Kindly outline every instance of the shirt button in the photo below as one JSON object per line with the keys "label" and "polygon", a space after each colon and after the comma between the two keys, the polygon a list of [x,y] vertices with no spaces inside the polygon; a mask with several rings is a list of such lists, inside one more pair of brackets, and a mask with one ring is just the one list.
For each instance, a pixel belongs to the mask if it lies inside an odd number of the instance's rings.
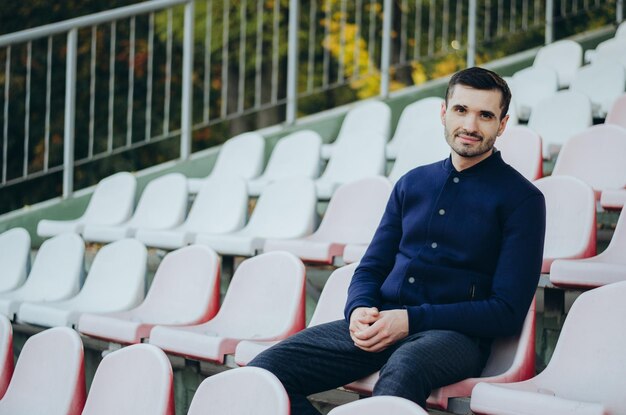
{"label": "shirt button", "polygon": [[409,277],[408,280],[409,283],[413,284],[415,282],[415,278],[413,277]]}
{"label": "shirt button", "polygon": [[442,216],[445,215],[445,211],[444,209],[440,209],[438,213]]}
{"label": "shirt button", "polygon": [[431,245],[432,248],[437,248],[438,244],[435,242],[434,241]]}
{"label": "shirt button", "polygon": [[458,177],[454,177],[453,180],[454,183],[459,183],[460,179]]}

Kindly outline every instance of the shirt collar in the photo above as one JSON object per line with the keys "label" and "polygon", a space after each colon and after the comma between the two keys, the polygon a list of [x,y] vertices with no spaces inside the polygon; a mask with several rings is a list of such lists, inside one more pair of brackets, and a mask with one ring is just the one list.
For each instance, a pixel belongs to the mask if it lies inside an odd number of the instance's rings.
{"label": "shirt collar", "polygon": [[466,176],[472,176],[485,173],[490,171],[502,163],[501,153],[494,146],[493,152],[491,155],[473,166],[462,171],[458,172],[455,168],[451,160],[451,156],[444,160],[443,161],[443,165],[444,169],[450,173],[455,173],[459,175]]}

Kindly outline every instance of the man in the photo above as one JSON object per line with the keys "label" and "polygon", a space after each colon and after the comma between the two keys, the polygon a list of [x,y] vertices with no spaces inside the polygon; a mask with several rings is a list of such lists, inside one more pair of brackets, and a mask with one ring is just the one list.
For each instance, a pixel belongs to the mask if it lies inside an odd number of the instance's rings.
{"label": "man", "polygon": [[306,329],[259,355],[251,364],[271,371],[281,380],[291,399],[292,415],[318,414],[306,397],[311,394],[341,386],[380,370],[380,377],[373,391],[374,395],[394,395],[410,399],[423,407],[432,389],[480,375],[488,356],[492,338],[517,334],[520,330],[536,288],[541,269],[545,223],[545,201],[540,191],[502,160],[494,145],[506,126],[511,95],[506,83],[496,73],[480,68],[470,68],[453,75],[440,112],[447,142],[453,151],[447,160],[414,169],[401,178],[395,186],[377,231],[351,282],[345,309],[345,319]]}

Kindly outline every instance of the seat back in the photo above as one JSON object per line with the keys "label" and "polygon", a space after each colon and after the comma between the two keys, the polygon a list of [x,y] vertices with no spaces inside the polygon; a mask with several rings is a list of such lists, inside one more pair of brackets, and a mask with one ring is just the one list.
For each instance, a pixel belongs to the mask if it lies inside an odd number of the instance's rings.
{"label": "seat back", "polygon": [[397,155],[393,166],[388,176],[389,180],[393,183],[397,182],[403,175],[414,168],[439,161],[449,156],[450,152],[450,148],[446,142],[444,128],[440,121],[438,124],[433,124],[416,129],[412,138],[398,145]]}
{"label": "seat back", "polygon": [[93,193],[83,216],[82,222],[91,224],[106,225],[116,225],[126,221],[132,216],[135,199],[135,194],[137,185],[135,176],[127,172],[119,172],[101,180],[96,187]]}
{"label": "seat back", "polygon": [[346,183],[368,177],[384,174],[386,161],[385,156],[385,146],[386,138],[378,132],[374,131],[363,130],[351,133],[358,137],[358,140],[351,140],[340,146],[335,146],[326,168],[321,176],[321,180],[326,180],[337,183]]}
{"label": "seat back", "polygon": [[187,210],[188,191],[187,190],[187,180],[184,175],[177,173],[171,173],[151,180],[144,189],[132,218],[127,223],[128,226],[135,229],[167,229],[175,226],[181,224],[185,217]]}
{"label": "seat back", "polygon": [[550,385],[550,391],[562,398],[586,402],[599,402],[605,407],[608,414],[626,413],[626,398],[623,391],[623,380],[626,375],[626,360],[623,356],[626,345],[626,331],[618,329],[626,319],[626,282],[619,282],[594,289],[586,292],[576,299],[566,318],[553,354],[547,367],[535,379],[538,384]]}
{"label": "seat back", "polygon": [[41,332],[30,337],[23,346],[8,388],[0,403],[0,413],[7,414],[64,414],[77,415],[81,413],[85,399],[84,359],[82,342],[78,333],[68,327],[56,327]]}
{"label": "seat back", "polygon": [[374,132],[382,136],[385,142],[386,142],[390,134],[391,111],[388,105],[382,101],[374,100],[364,102],[361,102],[350,109],[343,121],[338,135],[335,144],[338,145],[346,139],[350,141],[355,140],[356,144],[360,141],[358,132]]}
{"label": "seat back", "polygon": [[318,133],[310,130],[305,130],[292,133],[278,140],[272,152],[262,178],[272,181],[280,179],[296,177],[304,177],[313,179],[318,177],[320,169],[320,152],[322,140]]}
{"label": "seat back", "polygon": [[601,124],[589,128],[571,138],[563,147],[558,156],[552,175],[557,176],[567,175],[577,177],[593,188],[596,193],[596,198],[599,199],[601,191],[605,189],[620,189],[626,187],[626,164],[625,160],[626,150],[626,129],[611,124]]}
{"label": "seat back", "polygon": [[30,234],[23,228],[12,228],[0,234],[0,292],[13,290],[23,284],[28,274],[30,266],[30,259],[31,241]]}
{"label": "seat back", "polygon": [[585,183],[579,179],[569,176],[552,176],[537,180],[534,184],[544,194],[546,206],[546,227],[544,247],[544,264],[541,272],[549,272],[549,264],[545,259],[570,258],[581,258],[595,255],[596,231],[596,222],[595,199],[592,189]]}
{"label": "seat back", "polygon": [[206,414],[221,415],[290,415],[289,398],[280,381],[270,372],[260,368],[252,367],[242,367],[217,374],[207,378],[202,382],[196,391],[189,408],[188,415],[202,415]]}
{"label": "seat back", "polygon": [[303,236],[311,233],[314,225],[316,202],[315,188],[313,183],[310,179],[302,177],[278,180],[268,185],[260,196],[248,223],[243,232],[250,235],[266,238],[294,238]]}
{"label": "seat back", "polygon": [[148,344],[135,344],[107,354],[99,364],[93,379],[82,415],[174,415],[173,387],[173,375],[171,365],[167,357],[163,351],[155,346]]}
{"label": "seat back", "polygon": [[398,121],[397,127],[391,140],[387,145],[387,158],[394,159],[402,154],[401,149],[406,141],[412,141],[421,136],[417,131],[428,130],[442,124],[439,116],[443,99],[439,97],[428,97],[419,100],[405,107],[402,112]]}
{"label": "seat back", "polygon": [[[592,102],[594,114],[598,117],[605,117],[614,102],[620,95],[624,93],[624,87],[626,84],[626,69],[619,62],[613,62],[601,61],[581,68],[577,71],[570,87],[571,90],[579,91],[586,95]],[[626,48],[626,41],[623,47]]]}
{"label": "seat back", "polygon": [[84,260],[85,244],[81,237],[73,233],[66,233],[54,237],[43,242],[37,253],[29,276],[24,285],[18,289],[20,299],[24,301],[55,301],[65,299],[78,293],[84,277]]}
{"label": "seat back", "polygon": [[4,396],[12,376],[14,367],[13,344],[13,332],[11,323],[7,317],[0,315],[0,399]]}
{"label": "seat back", "polygon": [[626,37],[613,37],[602,42],[596,47],[595,52],[596,52],[593,60],[593,64],[604,62],[615,62],[619,63],[624,61],[622,60],[626,55]]}
{"label": "seat back", "polygon": [[503,160],[513,167],[527,179],[531,181],[541,178],[543,174],[542,146],[541,137],[533,130],[525,126],[515,126],[507,126],[501,137],[496,140],[496,147],[501,153]]}
{"label": "seat back", "polygon": [[626,128],[626,94],[622,94],[614,101],[609,111],[605,120],[605,124],[614,124]]}
{"label": "seat back", "polygon": [[514,104],[517,115],[520,119],[528,120],[532,110],[539,102],[554,95],[558,89],[558,77],[556,72],[553,68],[544,66],[538,67],[531,67],[520,70],[513,75],[514,91],[512,104]]}
{"label": "seat back", "polygon": [[315,310],[309,323],[309,327],[325,323],[343,318],[343,314],[347,296],[348,288],[353,275],[358,263],[354,263],[337,269],[331,274],[326,282],[318,300]]}
{"label": "seat back", "polygon": [[305,269],[301,260],[289,253],[277,251],[263,254],[244,260],[236,270],[217,316],[208,323],[218,328],[221,337],[230,337],[230,333],[236,333],[236,337],[249,339],[262,338],[266,340],[283,338],[303,328],[305,316],[304,303]]}
{"label": "seat back", "polygon": [[145,246],[140,242],[134,239],[123,239],[113,243],[103,246],[96,255],[90,268],[83,287],[77,296],[70,300],[76,305],[89,305],[89,308],[94,310],[101,309],[108,311],[126,310],[135,306],[140,303],[144,296],[145,277],[147,266],[147,251]]}
{"label": "seat back", "polygon": [[211,177],[230,176],[234,176],[239,177],[245,180],[257,177],[263,169],[265,141],[262,135],[256,132],[247,132],[231,138],[224,143],[219,152],[213,169],[210,174]]}
{"label": "seat back", "polygon": [[210,247],[198,245],[191,245],[168,253],[160,263],[144,302],[136,309],[137,313],[150,316],[153,321],[166,321],[172,324],[194,324],[206,321],[215,315],[219,307],[220,282],[219,257]]}
{"label": "seat back", "polygon": [[559,85],[560,88],[568,87],[571,83],[574,77],[575,72],[582,64],[583,50],[581,45],[574,41],[570,40],[560,40],[544,46],[538,52],[533,63],[534,67],[546,66],[552,68],[557,72]]}
{"label": "seat back", "polygon": [[541,101],[533,108],[528,124],[528,126],[541,136],[543,144],[543,156],[548,158],[557,153],[559,148],[573,136],[583,131],[592,125],[592,116],[591,103],[588,97],[580,92],[567,90],[558,92],[554,95]]}
{"label": "seat back", "polygon": [[405,415],[427,415],[428,413],[417,404],[404,398],[393,396],[376,396],[365,399],[362,399],[338,406],[331,410],[327,415],[378,415],[382,414]]}
{"label": "seat back", "polygon": [[339,186],[329,203],[325,214],[314,236],[316,239],[341,243],[354,243],[369,244],[377,228],[384,211],[392,189],[391,183],[385,177],[372,177]]}
{"label": "seat back", "polygon": [[248,195],[245,181],[241,177],[224,175],[217,177],[210,176],[205,180],[192,205],[184,225],[186,230],[196,233],[224,233],[231,232],[241,229],[246,223],[248,204]]}

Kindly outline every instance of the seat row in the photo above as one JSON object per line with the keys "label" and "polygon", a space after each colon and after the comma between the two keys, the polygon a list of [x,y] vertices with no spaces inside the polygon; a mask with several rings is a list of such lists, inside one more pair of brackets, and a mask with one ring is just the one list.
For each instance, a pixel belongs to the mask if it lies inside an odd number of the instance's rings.
{"label": "seat row", "polygon": [[[429,399],[430,405],[445,408],[450,397],[472,395],[471,406],[476,413],[501,413],[531,414],[549,407],[552,414],[565,414],[573,408],[587,408],[589,414],[622,413],[626,407],[621,395],[619,379],[626,374],[626,367],[622,354],[626,339],[617,328],[626,315],[626,309],[622,300],[626,292],[626,281],[589,291],[577,299],[567,318],[553,356],[545,371],[534,378],[534,307],[530,309],[520,336],[497,340],[481,377],[470,379],[435,390]],[[244,316],[243,307],[232,308],[231,287],[218,314],[225,309],[250,322],[245,330],[234,318],[228,325],[210,324],[217,316],[205,324],[188,327],[154,327],[148,341],[167,352],[197,359],[223,362],[223,358],[212,353],[230,351],[238,364],[245,365],[252,357],[271,345],[272,338],[261,332],[261,324],[268,316],[257,308],[257,301],[272,301],[272,306],[282,309],[271,317],[283,319],[282,330],[302,315],[299,307],[293,305],[288,317],[278,301],[280,297],[294,296],[282,291],[272,300],[258,300],[268,294],[268,288],[257,285],[246,291],[254,291],[256,299],[247,304],[255,313]],[[138,407],[138,402],[126,403],[121,398],[134,382],[159,379],[159,375],[142,366],[146,360],[136,350],[145,349],[165,363],[162,352],[147,343],[124,348],[105,357],[96,374],[84,413],[90,408],[98,413],[129,413],[162,413],[158,412],[143,412],[144,406]],[[301,264],[286,254],[265,254],[243,262],[233,278],[233,286],[239,285],[254,266],[257,273],[247,281],[274,278],[271,290],[296,279],[295,291],[302,291]],[[352,264],[338,269],[329,277],[309,326],[341,318],[349,283],[356,265]],[[23,381],[34,375],[41,380],[42,359],[52,359],[56,362],[64,362],[58,354],[76,350],[75,341],[68,341],[59,347],[39,349],[36,367],[22,372],[21,360],[27,358],[29,349],[26,345],[16,367],[15,383],[37,388],[36,382]],[[82,317],[78,327],[81,332],[100,338],[111,339],[112,320],[119,320],[118,327],[142,321],[139,313],[134,316],[93,315],[83,323]],[[32,403],[10,398],[10,385],[6,397],[0,401],[0,413],[36,413],[14,409]],[[130,370],[136,364],[143,368],[105,388],[103,379],[116,377],[112,357],[119,356],[118,369]],[[363,394],[371,393],[374,376],[346,386]],[[148,394],[152,403],[168,409],[171,392],[156,393]],[[89,406],[91,396],[97,388],[107,389],[106,393]],[[62,377],[67,383],[74,366],[62,364]],[[34,341],[48,332],[75,333],[67,328],[56,328],[32,337]],[[275,279],[276,269],[292,274],[279,281]],[[273,255],[272,265],[259,266],[258,261],[267,261]],[[56,387],[72,391],[76,388],[53,383]],[[2,412],[4,403],[16,405],[6,412]],[[230,389],[222,389],[218,395],[227,396]],[[228,372],[233,376],[244,371],[237,369]],[[217,382],[220,377],[214,376],[208,383]],[[234,381],[241,385],[248,385],[246,380]],[[166,367],[169,377],[171,383],[171,368]],[[53,395],[63,395],[55,388]],[[287,335],[274,337],[278,341]],[[125,345],[137,341],[122,341]],[[209,388],[201,386],[198,391]],[[83,324],[90,329],[81,328]]]}
{"label": "seat row", "polygon": [[[134,237],[152,247],[175,249],[191,243],[200,243],[210,246],[221,254],[251,256],[260,251],[288,249],[309,261],[332,263],[335,257],[344,256],[344,261],[358,260],[358,255],[369,243],[381,217],[392,187],[385,177],[372,177],[342,185],[330,201],[320,224],[313,233],[316,215],[315,189],[311,181],[305,178],[284,179],[274,182],[263,191],[247,223],[248,200],[243,182],[237,177],[214,178],[207,182],[196,198],[185,221],[182,223],[182,204],[186,203],[185,178],[176,172],[152,180],[143,192],[133,216],[125,222],[109,225],[104,207],[108,202],[96,207],[103,199],[101,190],[116,186],[118,180],[135,180],[126,173],[119,173],[98,187],[83,217],[73,221],[41,220],[38,226],[38,235],[52,235],[62,232],[80,232],[86,241],[106,243],[128,237]],[[171,203],[177,197],[179,202]]]}

